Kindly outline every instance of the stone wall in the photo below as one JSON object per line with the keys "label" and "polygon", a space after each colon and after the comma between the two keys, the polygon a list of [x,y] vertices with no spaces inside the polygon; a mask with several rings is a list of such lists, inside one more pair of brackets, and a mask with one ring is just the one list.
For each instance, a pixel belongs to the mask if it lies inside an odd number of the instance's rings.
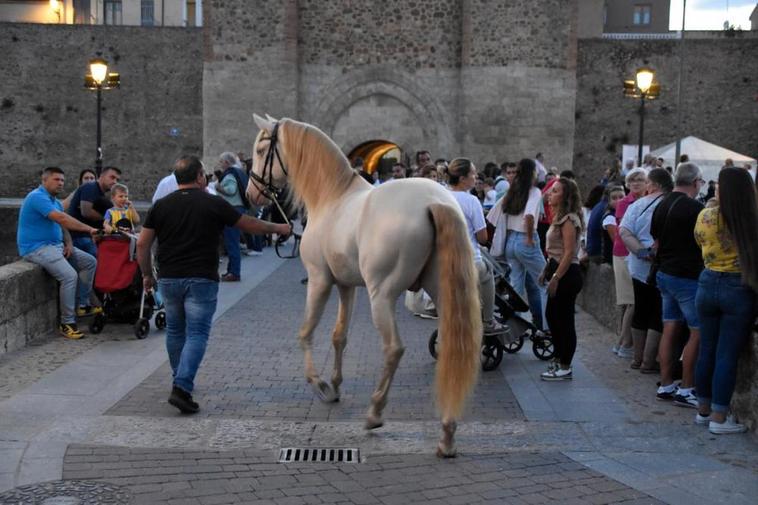
{"label": "stone wall", "polygon": [[[679,64],[678,59],[677,40],[615,40],[588,39],[579,41],[577,73],[576,122],[574,141],[574,169],[580,174],[585,188],[595,183],[620,151],[623,144],[638,144],[639,100],[625,98],[622,93],[622,80],[632,79],[637,68],[647,64],[656,70],[661,87],[661,98],[646,104],[645,130],[644,139],[654,149],[676,140],[676,95]],[[758,38],[722,38],[716,39],[686,39],[685,67],[682,89],[682,136],[691,135],[753,157],[758,156],[758,108],[756,93],[758,70]]]}
{"label": "stone wall", "polygon": [[200,29],[0,23],[0,115],[0,178],[0,197],[20,197],[39,183],[38,172],[47,165],[58,165],[68,172],[67,189],[73,189],[76,176],[81,169],[94,164],[96,141],[96,94],[83,88],[88,59],[100,53],[122,77],[122,88],[103,92],[102,129],[105,164],[120,166],[134,198],[150,198],[158,180],[168,172],[174,160],[182,153],[200,154],[202,149],[202,39]]}
{"label": "stone wall", "polygon": [[346,153],[367,140],[387,140],[398,144],[408,155],[421,148],[430,149],[434,157],[471,156],[478,164],[491,160],[517,159],[543,150],[547,159],[563,166],[570,164],[574,113],[575,1],[554,0],[495,2],[480,0],[428,0],[375,2],[367,0],[320,2],[309,0],[273,2],[232,0],[205,2],[206,43],[204,85],[204,150],[206,162],[212,162],[222,150],[248,149],[256,129],[252,121],[253,112],[292,117],[317,125],[332,137]]}
{"label": "stone wall", "polygon": [[3,301],[3,309],[0,313],[0,355],[22,348],[39,336],[47,334],[55,328],[58,311],[58,291],[56,282],[39,267],[23,260],[0,267],[0,297]]}
{"label": "stone wall", "polygon": [[[584,278],[584,285],[577,302],[582,308],[614,333],[618,326],[619,310],[615,303],[614,275],[611,266],[606,264],[599,265],[591,264]],[[753,333],[749,344],[744,351],[738,364],[737,381],[731,405],[732,410],[738,415],[739,419],[749,427],[751,431],[758,432],[758,365],[758,333]]]}
{"label": "stone wall", "polygon": [[16,241],[16,236],[19,211],[19,207],[17,204],[11,205],[4,205],[0,204],[0,265],[11,263],[19,259]]}

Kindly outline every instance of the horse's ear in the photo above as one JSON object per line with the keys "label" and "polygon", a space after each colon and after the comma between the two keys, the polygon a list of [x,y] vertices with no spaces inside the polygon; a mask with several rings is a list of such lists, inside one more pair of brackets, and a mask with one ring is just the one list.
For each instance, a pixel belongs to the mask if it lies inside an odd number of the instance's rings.
{"label": "horse's ear", "polygon": [[277,122],[277,119],[274,118],[267,113],[266,116],[266,117],[270,122],[275,123]]}
{"label": "horse's ear", "polygon": [[254,113],[254,120],[257,126],[262,130],[264,130],[271,134],[274,126],[274,122],[270,121],[269,119],[265,119],[261,117]]}

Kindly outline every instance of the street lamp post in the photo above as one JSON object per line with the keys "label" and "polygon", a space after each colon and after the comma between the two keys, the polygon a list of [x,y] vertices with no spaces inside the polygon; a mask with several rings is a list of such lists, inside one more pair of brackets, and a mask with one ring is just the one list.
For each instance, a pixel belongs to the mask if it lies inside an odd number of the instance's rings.
{"label": "street lamp post", "polygon": [[103,161],[101,117],[102,105],[102,91],[120,87],[120,74],[108,71],[108,65],[106,60],[99,58],[90,59],[89,64],[90,73],[85,76],[85,88],[96,91],[97,95],[97,107],[96,120],[97,124],[96,139],[96,152],[95,169],[98,176],[100,175],[102,169]]}
{"label": "street lamp post", "polygon": [[645,101],[657,98],[660,94],[660,86],[655,80],[655,74],[653,70],[647,67],[643,67],[637,70],[634,80],[628,80],[624,81],[624,92],[625,96],[640,99],[640,104],[639,113],[640,117],[638,147],[638,166],[642,165],[644,137],[644,127]]}

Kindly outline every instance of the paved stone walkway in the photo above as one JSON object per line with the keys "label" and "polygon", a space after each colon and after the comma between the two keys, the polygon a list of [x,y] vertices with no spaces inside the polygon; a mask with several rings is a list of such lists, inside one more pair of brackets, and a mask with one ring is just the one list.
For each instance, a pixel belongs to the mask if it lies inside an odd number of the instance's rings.
{"label": "paved stone walkway", "polygon": [[[342,402],[327,406],[317,401],[302,377],[302,356],[295,338],[304,303],[303,271],[298,261],[281,262],[267,250],[263,258],[243,258],[243,284],[222,285],[221,301],[208,352],[197,380],[201,414],[183,417],[165,403],[171,382],[160,332],[142,341],[133,340],[130,327],[107,326],[105,334],[76,343],[55,338],[0,359],[0,503],[263,503],[286,504],[321,503],[682,503],[751,503],[758,492],[758,445],[754,436],[716,437],[692,423],[693,412],[653,400],[655,378],[634,372],[608,351],[614,337],[586,314],[579,313],[580,340],[573,383],[544,383],[537,379],[545,364],[533,357],[528,343],[517,355],[507,355],[497,371],[484,373],[458,432],[459,459],[439,460],[433,455],[440,428],[431,398],[434,363],[427,350],[427,339],[436,323],[411,317],[398,303],[399,326],[407,349],[391,391],[384,428],[370,432],[362,430],[364,413],[381,369],[380,340],[370,321],[365,292],[360,292],[349,334]],[[281,447],[359,447],[364,461],[359,464],[277,464]],[[331,374],[330,332],[337,308],[334,295],[314,338],[316,363],[326,378]]]}

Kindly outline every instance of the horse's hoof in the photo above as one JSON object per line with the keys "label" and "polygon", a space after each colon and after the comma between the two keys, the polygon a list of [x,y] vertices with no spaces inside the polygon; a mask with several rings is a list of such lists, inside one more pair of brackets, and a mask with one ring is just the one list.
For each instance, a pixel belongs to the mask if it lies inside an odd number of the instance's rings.
{"label": "horse's hoof", "polygon": [[323,381],[319,381],[311,384],[314,391],[320,400],[325,403],[330,403],[335,402],[339,400],[339,396],[332,388],[329,384]]}
{"label": "horse's hoof", "polygon": [[438,458],[454,458],[457,456],[457,452],[455,448],[451,448],[447,449],[443,448],[441,444],[437,448],[436,454]]}
{"label": "horse's hoof", "polygon": [[379,428],[383,426],[383,421],[381,418],[377,418],[372,416],[367,417],[364,428],[365,427],[366,430],[370,430]]}

